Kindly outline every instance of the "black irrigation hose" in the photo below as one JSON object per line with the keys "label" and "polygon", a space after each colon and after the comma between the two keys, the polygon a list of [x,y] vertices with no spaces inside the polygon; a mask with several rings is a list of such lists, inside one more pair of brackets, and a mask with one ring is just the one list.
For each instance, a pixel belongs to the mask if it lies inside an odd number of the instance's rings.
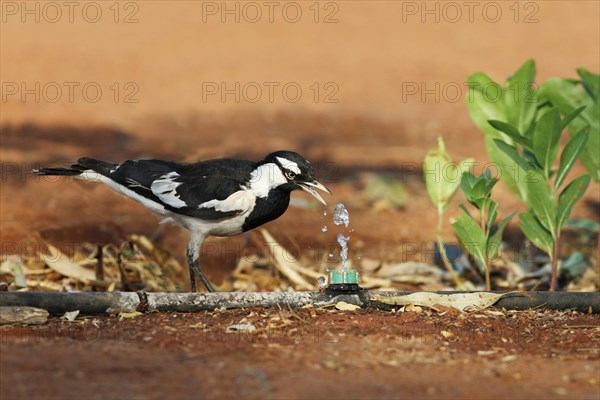
{"label": "black irrigation hose", "polygon": [[[193,312],[223,308],[230,309],[257,307],[301,307],[307,304],[321,306],[344,301],[364,307],[371,307],[381,309],[389,309],[395,307],[371,300],[372,296],[397,296],[406,295],[415,292],[397,291],[376,291],[360,290],[351,292],[231,292],[209,293],[163,293],[141,292],[114,292],[108,293],[86,292],[64,293],[26,292],[0,292],[0,306],[27,306],[45,309],[54,314],[63,314],[64,312],[78,310],[84,315],[139,311],[170,311]],[[600,313],[600,292],[510,292],[496,302],[493,307],[511,310],[523,310],[532,308],[558,310],[575,310],[586,313]],[[467,292],[436,292],[440,294],[465,293]]]}
{"label": "black irrigation hose", "polygon": [[[519,292],[508,292],[493,291],[492,293],[500,294],[507,293],[494,304],[493,307],[509,310],[525,310],[534,308],[538,309],[557,310],[575,310],[586,313],[600,313],[600,292],[557,292],[541,291]],[[415,292],[372,291],[371,294],[376,294],[380,296],[391,296],[406,295]],[[474,292],[442,291],[444,292],[434,292],[440,294],[465,293],[478,293]],[[393,306],[382,307],[381,304],[376,305],[371,300],[368,305],[378,308],[392,308]]]}

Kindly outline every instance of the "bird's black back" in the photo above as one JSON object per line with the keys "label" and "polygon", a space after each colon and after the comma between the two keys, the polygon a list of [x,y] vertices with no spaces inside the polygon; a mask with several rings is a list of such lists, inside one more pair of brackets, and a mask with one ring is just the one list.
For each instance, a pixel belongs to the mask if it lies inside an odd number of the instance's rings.
{"label": "bird's black back", "polygon": [[[211,200],[224,200],[249,182],[251,172],[255,169],[256,163],[247,160],[227,159],[217,159],[191,164],[152,159],[148,160],[128,160],[119,165],[88,158],[78,160],[77,168],[89,168],[103,175],[145,197],[164,206],[167,210],[174,211],[180,214],[209,220],[225,218],[236,213],[218,212],[211,209],[199,209],[198,205]],[[160,200],[151,190],[153,182],[172,172],[179,174],[173,181],[183,183],[177,187],[177,196],[188,206],[180,207],[175,207]]]}

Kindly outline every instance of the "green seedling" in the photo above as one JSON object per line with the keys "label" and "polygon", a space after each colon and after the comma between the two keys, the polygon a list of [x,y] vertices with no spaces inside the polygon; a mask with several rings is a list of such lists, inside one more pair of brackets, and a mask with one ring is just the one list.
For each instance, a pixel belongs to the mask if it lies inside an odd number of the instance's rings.
{"label": "green seedling", "polygon": [[589,135],[586,131],[582,131],[571,137],[561,153],[558,169],[553,169],[559,149],[561,133],[574,118],[582,112],[583,106],[577,109],[563,119],[560,118],[560,113],[557,107],[553,107],[543,113],[537,122],[533,122],[534,127],[523,134],[514,126],[498,121],[490,121],[490,124],[514,139],[518,146],[508,144],[500,139],[494,139],[496,146],[515,162],[525,193],[525,198],[529,211],[520,215],[520,226],[524,233],[535,245],[549,254],[552,265],[552,273],[550,290],[555,290],[558,265],[558,245],[562,228],[570,216],[573,206],[583,195],[591,180],[590,175],[583,175],[564,185],[567,176],[584,149]]}
{"label": "green seedling", "polygon": [[589,132],[588,142],[581,155],[581,161],[596,182],[600,182],[600,75],[592,73],[580,67],[577,71],[580,78],[579,80],[556,78],[549,79],[540,86],[539,97],[543,100],[547,100],[559,109],[562,115],[570,115],[582,105],[586,107],[577,118],[573,119],[569,127],[569,133],[572,138],[587,128]]}
{"label": "green seedling", "polygon": [[496,223],[498,212],[498,204],[490,198],[492,190],[498,180],[491,177],[487,171],[477,178],[469,172],[462,173],[461,188],[466,198],[479,212],[479,222],[464,205],[460,206],[464,213],[452,225],[457,236],[469,253],[483,266],[485,274],[486,290],[491,290],[490,275],[490,260],[496,256],[501,246],[502,234],[506,226],[514,216],[514,213]]}
{"label": "green seedling", "polygon": [[[563,82],[556,82],[546,85],[542,93],[534,88],[535,64],[530,59],[521,66],[502,88],[484,73],[475,73],[469,77],[470,95],[467,103],[472,118],[485,134],[486,147],[489,156],[500,169],[503,181],[528,205],[529,212],[520,213],[520,225],[527,238],[550,256],[552,265],[551,290],[555,290],[558,265],[558,246],[561,230],[568,218],[575,203],[580,199],[587,188],[591,179],[589,175],[583,175],[564,185],[567,175],[586,147],[590,134],[595,135],[590,142],[594,154],[588,163],[597,174],[597,163],[593,157],[598,156],[598,116],[597,104],[599,83],[596,75],[580,69],[583,84],[592,99],[588,101],[597,109],[587,111],[579,91],[575,86],[561,94]],[[557,169],[553,168],[559,151],[562,132],[567,126],[571,132],[571,138],[562,151]],[[497,94],[495,98],[490,95],[490,91]],[[561,109],[565,116],[561,120]]]}
{"label": "green seedling", "polygon": [[427,154],[424,161],[425,175],[425,181],[429,197],[432,203],[436,206],[438,218],[436,230],[436,238],[440,251],[444,265],[457,287],[462,287],[461,281],[451,265],[446,254],[442,233],[444,212],[453,196],[460,185],[462,173],[468,170],[470,165],[475,161],[471,158],[464,160],[457,164],[453,162],[451,156],[446,152],[444,140],[440,137],[436,148],[430,150]]}

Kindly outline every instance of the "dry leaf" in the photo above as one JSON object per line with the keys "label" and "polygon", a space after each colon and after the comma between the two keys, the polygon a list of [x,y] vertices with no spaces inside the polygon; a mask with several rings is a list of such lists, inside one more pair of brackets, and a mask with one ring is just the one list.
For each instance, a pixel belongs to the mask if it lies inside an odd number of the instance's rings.
{"label": "dry leaf", "polygon": [[375,296],[370,299],[384,304],[397,305],[407,305],[411,304],[415,305],[426,306],[435,309],[438,304],[443,306],[455,308],[462,311],[470,311],[483,309],[489,307],[499,300],[504,294],[498,294],[486,292],[465,293],[443,294],[439,294],[428,292],[416,292],[408,295],[396,296]]}
{"label": "dry leaf", "polygon": [[360,307],[360,306],[353,304],[352,304],[342,301],[335,303],[335,308],[339,310],[346,311],[354,311],[361,308]]}
{"label": "dry leaf", "polygon": [[399,310],[402,312],[414,312],[418,313],[422,312],[423,309],[420,307],[413,304],[408,304],[406,305]]}
{"label": "dry leaf", "polygon": [[32,307],[22,306],[2,306],[0,309],[0,325],[11,324],[32,324],[30,325],[46,324],[49,314],[47,310]]}
{"label": "dry leaf", "polygon": [[119,320],[125,319],[128,318],[134,318],[138,316],[143,315],[143,313],[138,311],[134,311],[132,312],[121,312],[118,314]]}
{"label": "dry leaf", "polygon": [[239,324],[234,324],[227,327],[226,330],[227,333],[238,332],[245,332],[249,333],[254,332],[256,331],[256,327],[252,324],[246,323],[237,323]]}
{"label": "dry leaf", "polygon": [[91,281],[95,279],[95,272],[70,261],[67,256],[61,253],[58,249],[51,245],[47,245],[50,255],[41,254],[41,257],[48,267],[64,276],[76,279],[80,281]]}
{"label": "dry leaf", "polygon": [[453,307],[443,306],[445,305],[436,304],[433,308],[444,315],[448,314],[453,315],[460,315],[460,310],[457,309]]}
{"label": "dry leaf", "polygon": [[9,255],[0,265],[0,273],[5,273],[9,274],[13,276],[16,287],[22,288],[27,286],[25,275],[23,270],[24,264],[22,260],[19,256],[15,255]]}
{"label": "dry leaf", "polygon": [[65,312],[61,318],[62,319],[64,319],[70,322],[74,321],[80,312],[79,310],[74,310],[76,311],[66,312]]}

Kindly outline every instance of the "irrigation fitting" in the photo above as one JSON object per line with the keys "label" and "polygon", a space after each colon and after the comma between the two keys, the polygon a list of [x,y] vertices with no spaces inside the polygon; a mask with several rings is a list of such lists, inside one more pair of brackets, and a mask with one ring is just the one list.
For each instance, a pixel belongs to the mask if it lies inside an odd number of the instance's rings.
{"label": "irrigation fitting", "polygon": [[329,294],[343,293],[348,294],[357,293],[366,289],[359,287],[359,274],[357,270],[330,270],[328,273],[328,284],[324,291]]}

